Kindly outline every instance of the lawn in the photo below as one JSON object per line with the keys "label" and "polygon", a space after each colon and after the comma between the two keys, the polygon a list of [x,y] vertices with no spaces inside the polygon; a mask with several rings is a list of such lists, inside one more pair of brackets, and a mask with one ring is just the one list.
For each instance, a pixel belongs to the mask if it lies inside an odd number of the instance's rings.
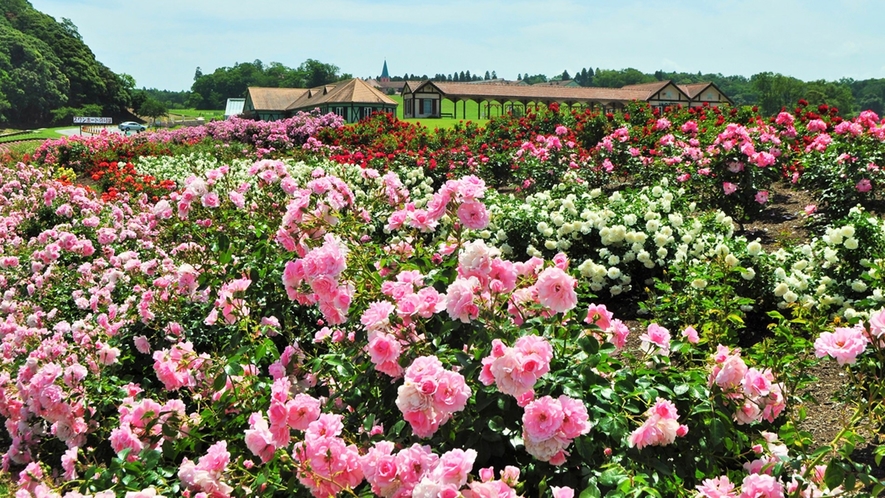
{"label": "lawn", "polygon": [[[402,95],[391,95],[390,98],[397,102],[397,117],[407,122],[419,124],[431,129],[440,128],[446,129],[453,128],[456,124],[468,121],[472,121],[484,125],[490,120],[478,118],[478,109],[475,103],[471,102],[467,104],[466,112],[466,116],[461,116],[463,107],[459,106],[459,119],[449,118],[418,118],[403,119],[403,112],[404,109]],[[443,100],[441,112],[444,114],[454,115],[454,102],[447,100]]]}
{"label": "lawn", "polygon": [[177,120],[202,117],[208,120],[214,118],[219,119],[223,119],[224,115],[224,110],[208,110],[186,109],[169,109],[168,116],[170,119]]}

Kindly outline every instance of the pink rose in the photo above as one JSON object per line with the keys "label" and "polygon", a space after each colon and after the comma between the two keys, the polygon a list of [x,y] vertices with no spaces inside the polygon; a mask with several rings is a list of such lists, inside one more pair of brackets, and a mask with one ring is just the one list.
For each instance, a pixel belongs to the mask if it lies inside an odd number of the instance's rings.
{"label": "pink rose", "polygon": [[564,313],[575,307],[577,303],[577,295],[575,289],[578,281],[557,267],[549,267],[542,271],[535,285],[538,296],[538,302],[556,312]]}

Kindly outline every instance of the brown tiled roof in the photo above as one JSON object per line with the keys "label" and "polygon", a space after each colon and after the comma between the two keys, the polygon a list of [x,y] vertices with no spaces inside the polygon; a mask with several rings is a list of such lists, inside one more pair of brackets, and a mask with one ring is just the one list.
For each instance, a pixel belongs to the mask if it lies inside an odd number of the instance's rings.
{"label": "brown tiled roof", "polygon": [[298,99],[307,92],[307,89],[255,87],[249,87],[247,91],[255,110],[285,110],[290,104]]}
{"label": "brown tiled roof", "polygon": [[326,104],[337,103],[355,103],[397,105],[397,103],[361,79],[356,78],[333,86],[318,87],[311,89],[295,101],[288,104],[284,109],[291,110],[305,108],[311,108]]}
{"label": "brown tiled roof", "polygon": [[659,91],[672,82],[669,80],[664,81],[659,81],[647,83],[630,85],[626,85],[622,87],[623,89],[640,90],[647,91],[649,96],[650,96]]}
{"label": "brown tiled roof", "polygon": [[[621,89],[613,88],[576,87],[542,87],[530,85],[475,85],[467,83],[441,82],[424,82],[435,85],[448,99],[475,99],[525,101],[554,101],[569,102],[588,101],[611,102],[629,102],[635,100],[646,100],[649,92],[642,90]],[[411,88],[416,91],[422,84]]]}
{"label": "brown tiled roof", "polygon": [[682,85],[678,85],[681,90],[687,94],[690,98],[694,99],[698,95],[705,89],[712,84],[709,82],[704,82],[700,83],[688,84]]}

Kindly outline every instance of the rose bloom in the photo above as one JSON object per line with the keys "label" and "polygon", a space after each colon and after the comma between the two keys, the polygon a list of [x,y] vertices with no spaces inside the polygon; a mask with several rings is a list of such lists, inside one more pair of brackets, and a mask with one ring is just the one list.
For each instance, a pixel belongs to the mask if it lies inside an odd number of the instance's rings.
{"label": "rose bloom", "polygon": [[560,429],[563,423],[565,415],[561,403],[557,400],[547,395],[532,402],[525,407],[525,411],[522,419],[527,436],[536,441],[541,441],[553,437]]}
{"label": "rose bloom", "polygon": [[868,192],[872,189],[872,185],[869,179],[864,178],[859,181],[856,186],[856,190],[859,192],[864,193]]}
{"label": "rose bloom", "polygon": [[550,267],[541,272],[535,285],[538,295],[538,302],[556,312],[564,313],[575,307],[577,303],[577,295],[575,291],[576,280],[559,268],[555,267]]}
{"label": "rose bloom", "polygon": [[730,182],[723,182],[723,188],[725,195],[730,195],[736,191],[738,187],[734,184]]}
{"label": "rose bloom", "polygon": [[488,226],[489,220],[489,215],[484,205],[478,201],[468,201],[461,204],[457,210],[457,215],[462,224],[469,229],[480,230]]}
{"label": "rose bloom", "polygon": [[815,350],[815,354],[818,358],[822,358],[828,355],[836,359],[840,365],[855,363],[857,356],[865,350],[867,342],[864,329],[860,326],[856,326],[851,328],[845,327],[836,328],[834,332],[823,332],[814,344]]}

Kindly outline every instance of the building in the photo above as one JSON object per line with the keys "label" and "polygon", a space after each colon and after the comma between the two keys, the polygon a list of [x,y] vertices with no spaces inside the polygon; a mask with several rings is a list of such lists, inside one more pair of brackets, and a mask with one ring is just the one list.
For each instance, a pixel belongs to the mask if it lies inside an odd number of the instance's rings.
{"label": "building", "polygon": [[405,83],[405,81],[391,81],[387,64],[385,58],[383,65],[382,72],[378,79],[371,79],[365,81],[369,84],[387,95],[395,95],[401,93]]}
{"label": "building", "polygon": [[[554,102],[570,107],[581,107],[611,111],[623,109],[630,101],[646,102],[651,106],[661,108],[678,105],[695,107],[705,105],[714,106],[733,104],[731,100],[712,83],[704,83],[688,85],[676,85],[670,80],[618,88],[576,87],[564,85],[478,85],[467,83],[441,82],[427,80],[420,82],[406,82],[402,92],[405,118],[452,117],[458,119],[459,102],[461,105],[461,115],[465,117],[467,101],[476,102],[480,116],[487,117],[521,108],[524,113],[529,107],[546,106]],[[450,117],[441,113],[443,99],[454,102],[454,111]]]}
{"label": "building", "polygon": [[226,107],[224,113],[224,119],[226,120],[233,116],[236,116],[243,113],[245,102],[245,98],[228,98],[226,103]]}
{"label": "building", "polygon": [[263,120],[276,120],[290,117],[299,112],[307,112],[318,109],[320,113],[335,113],[344,118],[347,123],[356,122],[376,112],[396,113],[397,103],[359,78],[309,89],[253,87],[248,88],[244,104],[243,113],[246,117]]}

